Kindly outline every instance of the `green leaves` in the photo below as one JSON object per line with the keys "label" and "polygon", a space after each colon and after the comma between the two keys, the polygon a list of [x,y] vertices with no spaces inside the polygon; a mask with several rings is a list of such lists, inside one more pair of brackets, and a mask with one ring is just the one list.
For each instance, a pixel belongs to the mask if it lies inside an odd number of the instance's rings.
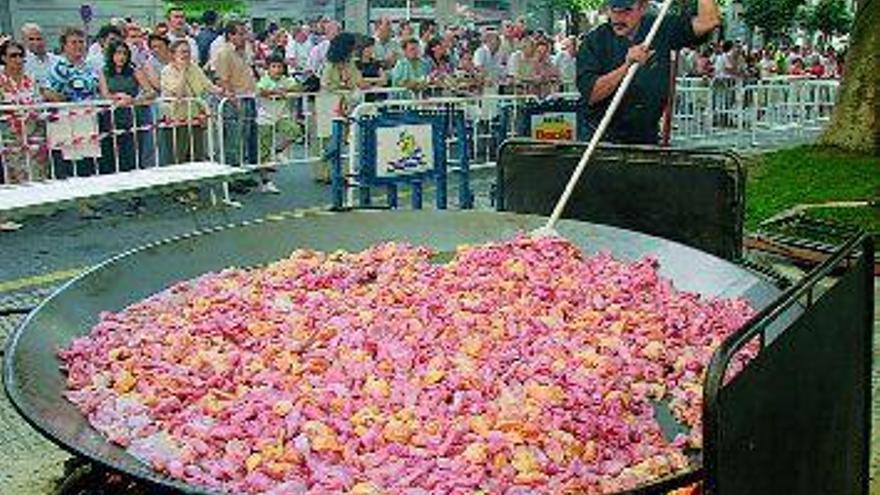
{"label": "green leaves", "polygon": [[851,31],[854,20],[854,16],[847,6],[845,0],[821,0],[816,5],[806,8],[804,17],[806,29],[811,32],[821,32],[830,36],[847,34]]}
{"label": "green leaves", "polygon": [[243,15],[247,13],[248,9],[246,0],[172,0],[174,1],[165,0],[165,4],[166,10],[173,8],[181,8],[185,13],[187,19],[201,19],[202,14],[208,10],[213,10],[221,15],[226,14],[230,14]]}
{"label": "green leaves", "polygon": [[775,39],[787,33],[794,23],[799,9],[805,0],[743,0],[743,5],[745,9],[743,13],[743,19],[746,24],[755,29],[760,29],[766,38]]}

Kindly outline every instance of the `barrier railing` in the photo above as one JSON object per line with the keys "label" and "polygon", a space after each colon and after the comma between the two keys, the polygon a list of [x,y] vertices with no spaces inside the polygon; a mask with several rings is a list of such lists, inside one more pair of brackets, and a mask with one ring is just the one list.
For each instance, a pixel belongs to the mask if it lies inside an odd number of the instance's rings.
{"label": "barrier railing", "polygon": [[397,98],[414,98],[414,94],[406,88],[374,88],[354,91],[320,92],[293,92],[270,96],[248,95],[222,99],[218,105],[217,113],[219,117],[218,134],[219,161],[225,164],[261,168],[271,168],[279,165],[310,164],[324,160],[326,143],[330,138],[332,121],[363,101]]}
{"label": "barrier railing", "polygon": [[[0,212],[20,211],[76,200],[232,177],[239,173],[216,164],[213,143],[213,114],[208,104],[199,98],[136,100],[134,104],[125,106],[102,100],[73,103],[41,103],[30,105],[0,105],[0,172],[4,185],[0,191]],[[77,181],[75,186],[68,184],[68,179]]]}
{"label": "barrier railing", "polygon": [[754,81],[747,84],[739,80],[729,79],[708,80],[680,77],[673,109],[673,142],[692,142],[707,139],[732,138],[735,144],[741,146],[756,146],[767,140],[802,136],[804,132],[819,130],[829,121],[838,93],[839,81],[814,79],[797,76],[785,76]]}

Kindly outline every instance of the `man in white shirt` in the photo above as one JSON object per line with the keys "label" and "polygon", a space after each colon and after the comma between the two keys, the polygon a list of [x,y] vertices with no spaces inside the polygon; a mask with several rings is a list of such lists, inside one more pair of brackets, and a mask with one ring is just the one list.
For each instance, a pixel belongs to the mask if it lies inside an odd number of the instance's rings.
{"label": "man in white shirt", "polygon": [[109,44],[114,41],[119,41],[123,40],[123,33],[115,26],[108,24],[100,28],[98,32],[96,41],[89,48],[86,58],[86,62],[94,71],[97,74],[103,73],[106,65],[105,55],[104,51]]}
{"label": "man in white shirt", "polygon": [[47,51],[45,39],[43,36],[40,26],[34,23],[26,23],[21,28],[21,40],[27,50],[24,68],[25,73],[32,78],[39,88],[45,87],[49,69],[57,60],[59,56]]}
{"label": "man in white shirt", "polygon": [[561,42],[561,48],[559,52],[554,58],[553,62],[559,72],[562,82],[565,87],[566,91],[571,90],[576,82],[576,75],[577,69],[576,64],[577,42],[575,37],[570,36],[565,38]]}
{"label": "man in white shirt", "polygon": [[313,47],[310,37],[310,27],[307,25],[303,25],[296,29],[289,41],[286,50],[286,57],[291,64],[298,69],[304,68],[307,64],[310,53]]}
{"label": "man in white shirt", "polygon": [[502,79],[506,62],[503,58],[503,54],[500,50],[500,40],[497,32],[493,30],[487,30],[483,35],[483,44],[478,48],[474,54],[474,64],[482,73],[491,84],[496,84]]}
{"label": "man in white shirt", "polygon": [[391,20],[387,17],[382,16],[377,22],[374,36],[375,42],[373,46],[374,57],[381,62],[386,69],[393,68],[402,52],[400,44],[393,36]]}
{"label": "man in white shirt", "polygon": [[[171,8],[168,12],[167,16],[168,32],[166,36],[171,44],[180,39],[186,40],[190,47],[192,60],[197,65],[199,61],[199,49],[195,39],[188,35],[186,27],[186,20],[184,10],[177,8]],[[216,38],[222,38],[221,35]]]}
{"label": "man in white shirt", "polygon": [[324,39],[319,43],[313,47],[310,53],[307,66],[308,70],[317,75],[321,74],[326,58],[327,53],[329,49],[330,41],[337,36],[340,30],[339,24],[333,20],[327,20],[324,29]]}

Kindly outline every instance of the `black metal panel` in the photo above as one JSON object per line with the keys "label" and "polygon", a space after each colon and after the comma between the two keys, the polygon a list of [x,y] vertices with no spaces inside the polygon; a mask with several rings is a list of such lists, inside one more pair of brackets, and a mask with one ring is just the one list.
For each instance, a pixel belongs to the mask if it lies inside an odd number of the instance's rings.
{"label": "black metal panel", "polygon": [[[868,238],[856,237],[845,248],[764,312],[742,331],[725,343],[715,355],[707,376],[704,419],[706,448],[704,454],[709,493],[725,495],[867,494],[870,430],[871,363],[873,324],[873,246]],[[720,386],[732,356],[748,342],[760,337],[768,325],[803,296],[809,298],[829,272],[850,259],[858,248],[862,250],[857,262],[774,340],[730,383]]]}
{"label": "black metal panel", "polygon": [[[734,260],[741,258],[744,208],[744,172],[739,159],[735,154],[710,151],[689,151],[650,147],[602,146],[596,153],[585,171],[565,212],[562,217],[607,224],[646,233],[686,244],[727,259]],[[584,143],[550,143],[527,140],[512,140],[505,143],[500,154],[497,170],[498,210],[549,215],[586,147]]]}

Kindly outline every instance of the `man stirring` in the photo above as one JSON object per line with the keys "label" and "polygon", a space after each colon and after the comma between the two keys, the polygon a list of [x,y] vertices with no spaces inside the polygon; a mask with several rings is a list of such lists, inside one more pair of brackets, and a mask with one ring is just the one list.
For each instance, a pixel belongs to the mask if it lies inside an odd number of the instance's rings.
{"label": "man stirring", "polygon": [[606,0],[609,20],[586,35],[577,55],[577,86],[588,106],[588,122],[593,132],[597,128],[614,95],[631,65],[638,63],[640,67],[605,135],[607,141],[624,144],[657,144],[659,140],[659,125],[668,97],[671,51],[698,44],[703,37],[720,25],[720,13],[715,0],[699,0],[697,16],[670,13],[663,22],[650,48],[643,44],[656,18],[656,14],[648,13],[649,0]]}

